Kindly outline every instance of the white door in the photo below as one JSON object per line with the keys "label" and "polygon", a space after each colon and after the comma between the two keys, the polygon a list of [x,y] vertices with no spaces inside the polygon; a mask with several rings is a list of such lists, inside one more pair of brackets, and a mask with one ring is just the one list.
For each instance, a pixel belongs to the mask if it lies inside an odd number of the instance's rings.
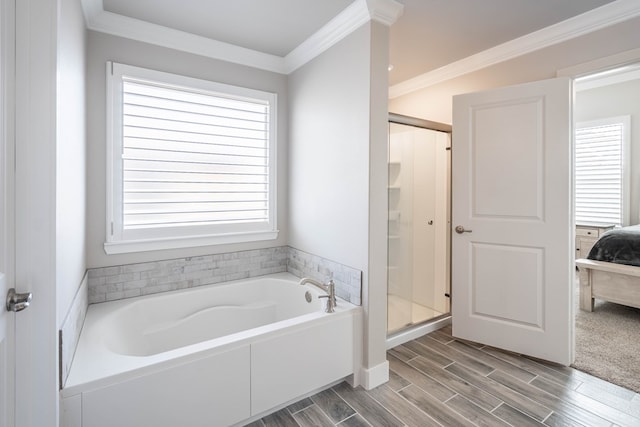
{"label": "white door", "polygon": [[0,427],[13,427],[15,423],[15,351],[14,326],[15,314],[8,312],[5,307],[5,299],[9,288],[14,284],[13,262],[14,246],[13,205],[13,159],[14,145],[13,123],[14,113],[13,104],[14,42],[14,0],[0,0],[0,7]]}
{"label": "white door", "polygon": [[560,78],[453,97],[453,160],[452,305],[453,334],[457,337],[567,365],[573,361],[572,261],[572,190],[571,83],[568,78]]}

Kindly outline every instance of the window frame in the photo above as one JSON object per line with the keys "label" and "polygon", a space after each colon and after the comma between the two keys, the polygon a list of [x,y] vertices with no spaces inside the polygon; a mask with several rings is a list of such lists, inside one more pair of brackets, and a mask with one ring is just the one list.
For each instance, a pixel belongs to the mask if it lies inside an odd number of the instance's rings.
{"label": "window frame", "polygon": [[[278,235],[277,224],[277,134],[276,130],[277,116],[277,94],[248,88],[241,87],[113,62],[107,62],[106,127],[107,159],[106,170],[106,240],[103,247],[107,254],[124,253],[214,245],[253,242],[276,239]],[[123,161],[122,157],[123,137],[123,78],[136,79],[171,88],[219,95],[236,99],[265,102],[269,109],[269,128],[267,145],[268,153],[268,219],[266,223],[225,224],[188,226],[169,226],[136,230],[125,230],[123,224]]]}
{"label": "window frame", "polygon": [[[574,137],[577,141],[577,131],[580,129],[617,124],[621,124],[622,129],[621,144],[622,161],[621,192],[621,224],[615,225],[626,226],[630,225],[630,204],[631,200],[630,177],[630,134],[631,118],[628,114],[622,116],[616,116],[578,122],[575,125]],[[603,222],[596,222],[599,224],[605,224],[604,220]],[[574,171],[577,166],[574,162]],[[605,222],[608,224],[611,222]]]}

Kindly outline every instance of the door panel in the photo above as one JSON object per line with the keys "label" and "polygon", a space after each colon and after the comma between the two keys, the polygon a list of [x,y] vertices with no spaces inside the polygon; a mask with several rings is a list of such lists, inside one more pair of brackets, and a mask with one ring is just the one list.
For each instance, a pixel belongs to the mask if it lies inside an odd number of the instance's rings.
{"label": "door panel", "polygon": [[460,225],[471,232],[453,233],[452,250],[453,334],[458,337],[568,365],[573,361],[572,310],[572,225],[571,84],[569,79],[549,80],[454,97],[453,186],[453,227]]}
{"label": "door panel", "polygon": [[[472,290],[472,304],[471,311],[476,317],[519,325],[526,325],[536,328],[542,328],[542,299],[543,291],[542,286],[543,280],[542,251],[538,248],[531,248],[480,243],[472,245],[473,278],[471,282]],[[504,286],[504,283],[516,283],[521,282],[521,287]],[[495,269],[494,265],[505,265],[504,269]],[[510,268],[506,266],[516,266],[519,268]]]}
{"label": "door panel", "polygon": [[524,100],[523,104],[501,103],[473,108],[471,130],[473,137],[470,148],[472,156],[471,165],[475,187],[471,194],[473,201],[473,213],[474,217],[520,219],[540,219],[542,207],[543,149],[543,136],[542,127],[544,123],[542,104],[544,99],[540,97],[530,100]]}

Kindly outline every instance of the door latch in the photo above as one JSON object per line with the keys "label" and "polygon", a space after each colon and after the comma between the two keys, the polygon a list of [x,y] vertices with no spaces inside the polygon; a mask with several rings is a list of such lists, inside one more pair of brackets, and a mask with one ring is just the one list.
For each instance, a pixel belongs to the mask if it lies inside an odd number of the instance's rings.
{"label": "door latch", "polygon": [[473,230],[465,229],[463,226],[459,225],[454,228],[456,229],[454,229],[456,233],[461,234],[466,232],[467,233],[471,233],[472,231]]}
{"label": "door latch", "polygon": [[13,312],[18,312],[28,308],[32,299],[32,293],[17,293],[14,288],[10,288],[7,294],[6,305],[7,310]]}

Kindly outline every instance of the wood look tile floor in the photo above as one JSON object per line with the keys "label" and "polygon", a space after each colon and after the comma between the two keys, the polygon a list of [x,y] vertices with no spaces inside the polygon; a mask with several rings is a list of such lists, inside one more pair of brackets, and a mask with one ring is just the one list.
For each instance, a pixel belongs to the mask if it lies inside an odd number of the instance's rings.
{"label": "wood look tile floor", "polygon": [[571,368],[549,364],[481,345],[453,339],[450,328],[445,328],[388,351],[391,378],[388,383],[369,391],[343,383],[300,401],[250,424],[250,427],[280,427],[339,426],[343,427],[378,426],[402,427],[459,426],[640,426],[640,395]]}

